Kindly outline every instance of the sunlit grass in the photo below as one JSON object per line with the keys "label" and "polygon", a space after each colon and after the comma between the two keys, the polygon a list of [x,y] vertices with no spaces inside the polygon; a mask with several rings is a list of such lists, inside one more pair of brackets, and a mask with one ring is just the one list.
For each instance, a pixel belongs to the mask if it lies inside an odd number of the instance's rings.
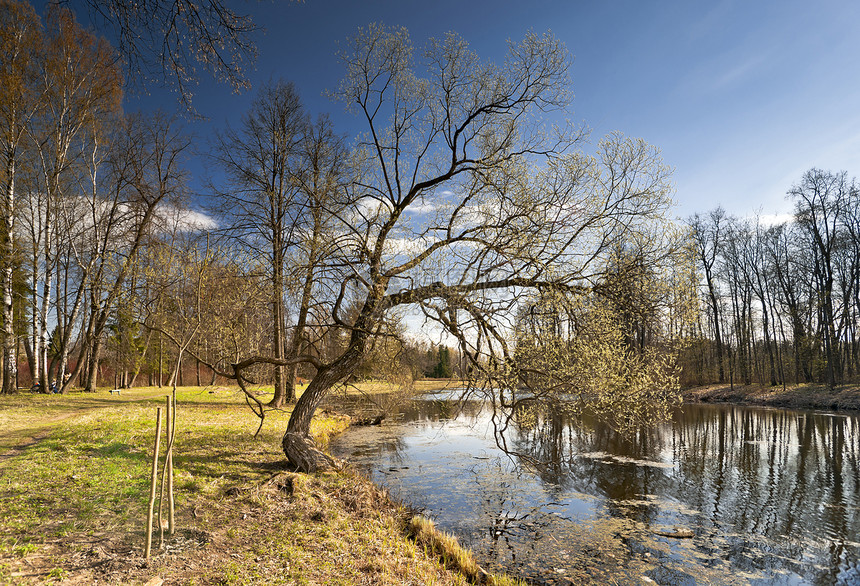
{"label": "sunlit grass", "polygon": [[438,530],[432,521],[422,516],[413,516],[408,523],[408,530],[418,545],[429,550],[442,559],[443,563],[467,577],[472,583],[486,583],[495,586],[514,586],[521,585],[524,583],[504,575],[491,575],[478,565],[471,552],[460,546],[456,538],[452,535]]}
{"label": "sunlit grass", "polygon": [[[155,572],[181,583],[266,584],[466,584],[465,576],[448,570],[435,551],[406,537],[409,514],[367,481],[344,472],[308,476],[284,472],[280,440],[291,410],[268,410],[260,436],[252,437],[260,421],[246,406],[240,390],[230,387],[188,387],[177,389],[177,428],[174,460],[177,525],[184,536],[195,535],[205,546],[172,555],[157,549],[150,567],[140,566],[153,451],[156,407],[163,407],[170,389],[149,387],[124,390],[119,394],[17,395],[0,397],[1,447],[20,446],[0,461],[0,583],[43,583],[71,578],[85,582],[98,579],[112,583],[137,582]],[[311,431],[320,445],[349,425],[346,418],[329,414],[313,419]],[[393,387],[370,384],[362,392],[388,393]],[[117,565],[125,569],[107,577],[96,573]],[[264,387],[253,390],[265,401],[273,389]]]}

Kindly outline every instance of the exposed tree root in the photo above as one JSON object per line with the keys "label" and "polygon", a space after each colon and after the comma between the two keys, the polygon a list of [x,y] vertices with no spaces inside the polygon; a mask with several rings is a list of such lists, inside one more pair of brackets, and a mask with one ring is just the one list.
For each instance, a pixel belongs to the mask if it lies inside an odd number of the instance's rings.
{"label": "exposed tree root", "polygon": [[311,473],[342,468],[342,462],[318,449],[310,438],[301,434],[286,432],[282,440],[282,448],[291,465],[302,472]]}

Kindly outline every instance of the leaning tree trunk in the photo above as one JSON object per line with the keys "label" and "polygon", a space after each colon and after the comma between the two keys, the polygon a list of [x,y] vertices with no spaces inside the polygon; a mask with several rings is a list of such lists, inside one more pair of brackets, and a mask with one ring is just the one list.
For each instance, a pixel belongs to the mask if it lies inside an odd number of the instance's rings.
{"label": "leaning tree trunk", "polygon": [[339,463],[336,459],[317,448],[312,440],[300,434],[287,432],[283,437],[282,442],[282,447],[290,462],[297,470],[308,473],[312,473],[334,469],[339,467]]}
{"label": "leaning tree trunk", "polygon": [[363,342],[351,345],[341,357],[329,366],[321,368],[298,400],[292,413],[282,440],[282,448],[289,462],[299,470],[310,473],[338,467],[337,461],[317,448],[310,436],[310,423],[316,410],[331,388],[348,377],[360,363],[363,352]]}
{"label": "leaning tree trunk", "polygon": [[388,279],[381,279],[371,290],[353,325],[349,345],[342,355],[329,365],[319,367],[315,376],[297,402],[291,415],[282,442],[284,452],[290,462],[299,469],[308,472],[330,468],[336,464],[334,459],[318,450],[310,437],[310,428],[311,420],[317,408],[331,389],[352,374],[358,367],[367,350],[370,332],[374,330],[383,311],[382,298],[388,284]]}

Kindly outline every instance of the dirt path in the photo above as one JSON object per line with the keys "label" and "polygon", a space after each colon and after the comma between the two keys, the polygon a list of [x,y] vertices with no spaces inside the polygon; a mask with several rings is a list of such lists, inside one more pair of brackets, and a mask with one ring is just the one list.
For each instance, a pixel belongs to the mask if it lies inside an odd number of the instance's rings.
{"label": "dirt path", "polygon": [[24,443],[18,444],[6,449],[0,453],[0,462],[17,456],[21,454],[27,449],[37,444],[46,438],[50,436],[50,430],[44,430],[40,432],[24,438]]}
{"label": "dirt path", "polygon": [[15,429],[11,432],[0,433],[0,462],[17,456],[50,436],[57,424],[79,415],[92,411],[93,407],[71,409],[66,412],[59,413],[40,421],[39,426]]}
{"label": "dirt path", "polygon": [[0,462],[19,455],[26,450],[49,437],[60,424],[78,417],[105,409],[115,408],[127,403],[135,403],[165,394],[163,389],[153,389],[124,396],[102,393],[84,393],[74,392],[68,395],[60,395],[21,393],[0,396]]}

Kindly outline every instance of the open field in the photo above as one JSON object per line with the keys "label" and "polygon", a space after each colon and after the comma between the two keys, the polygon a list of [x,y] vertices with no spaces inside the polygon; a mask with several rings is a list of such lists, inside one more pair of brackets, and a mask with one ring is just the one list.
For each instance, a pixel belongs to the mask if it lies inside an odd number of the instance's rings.
{"label": "open field", "polygon": [[[156,532],[150,563],[142,558],[156,407],[163,405],[167,389],[146,388],[123,390],[122,394],[14,395],[0,398],[0,584],[143,584],[163,579],[166,584],[466,584],[466,577],[444,567],[455,555],[433,555],[434,548],[408,537],[411,514],[370,483],[348,471],[308,476],[285,470],[279,443],[289,412],[269,411],[259,438],[252,437],[259,423],[234,387],[182,388],[177,393],[177,427],[175,453],[176,536],[165,536],[163,549]],[[348,418],[329,412],[314,420],[313,433],[321,445],[348,425]],[[390,399],[390,387],[362,388],[362,393]]]}

